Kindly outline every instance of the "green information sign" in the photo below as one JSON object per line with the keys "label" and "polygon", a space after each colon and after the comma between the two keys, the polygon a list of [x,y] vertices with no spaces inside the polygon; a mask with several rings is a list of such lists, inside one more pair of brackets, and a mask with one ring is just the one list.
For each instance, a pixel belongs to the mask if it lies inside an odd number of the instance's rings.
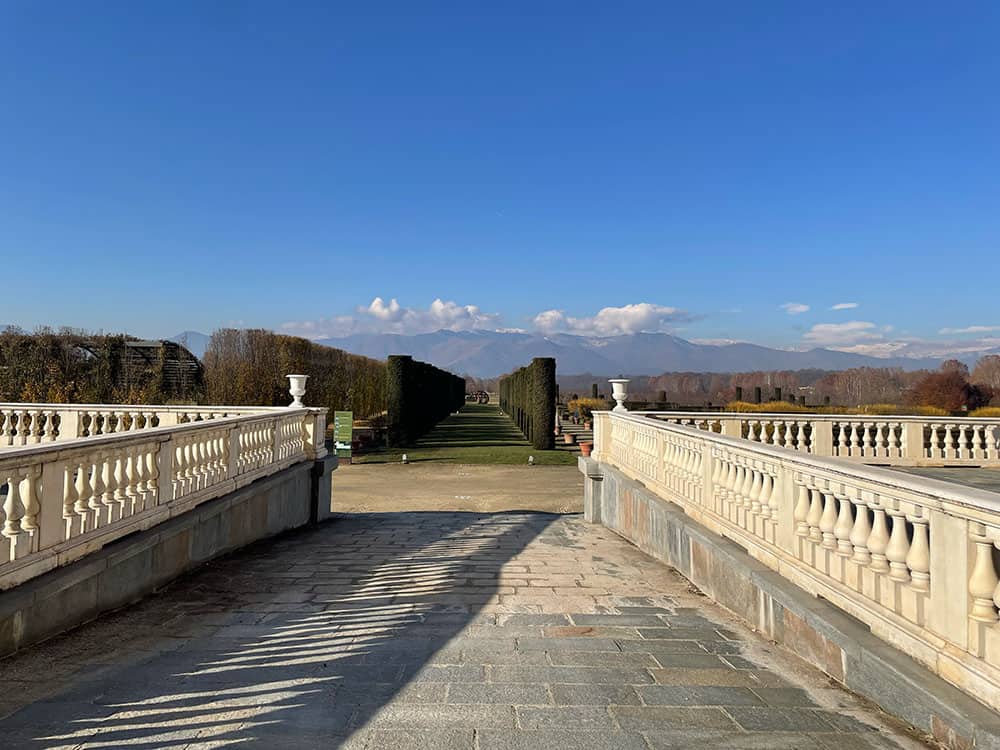
{"label": "green information sign", "polygon": [[353,435],[353,411],[334,411],[334,437],[336,454],[338,458],[351,458],[351,446]]}

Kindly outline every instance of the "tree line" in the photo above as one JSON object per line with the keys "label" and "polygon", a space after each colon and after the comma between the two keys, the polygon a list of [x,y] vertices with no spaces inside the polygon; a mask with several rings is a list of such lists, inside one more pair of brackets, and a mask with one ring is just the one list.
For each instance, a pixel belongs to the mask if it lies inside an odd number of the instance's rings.
{"label": "tree line", "polygon": [[554,445],[555,412],[557,396],[556,377],[556,359],[545,357],[533,359],[531,363],[501,378],[499,382],[500,407],[510,417],[536,449],[552,449]]}
{"label": "tree line", "polygon": [[308,373],[306,404],[352,411],[361,418],[385,412],[385,363],[294,337],[257,329],[223,329],[213,333],[202,364],[182,346],[169,341],[147,342],[122,334],[113,335],[93,334],[71,329],[40,329],[32,333],[10,327],[0,333],[0,402],[164,404],[174,403],[279,406],[290,404],[286,374]]}
{"label": "tree line", "polygon": [[[760,387],[764,400],[771,400],[780,389],[782,399],[799,401],[803,397],[810,406],[828,404],[851,407],[873,404],[886,404],[934,406],[951,411],[960,411],[964,405],[970,410],[990,404],[1000,405],[1000,355],[988,355],[981,358],[972,370],[956,360],[946,361],[938,371],[925,370],[905,371],[900,368],[859,367],[841,371],[808,370],[725,373],[682,372],[633,377],[629,387],[630,400],[666,403],[679,406],[720,406],[736,400],[738,388],[746,401]],[[585,374],[559,377],[561,392],[565,394],[590,394],[592,385],[596,383],[602,393],[609,389],[606,378]]]}

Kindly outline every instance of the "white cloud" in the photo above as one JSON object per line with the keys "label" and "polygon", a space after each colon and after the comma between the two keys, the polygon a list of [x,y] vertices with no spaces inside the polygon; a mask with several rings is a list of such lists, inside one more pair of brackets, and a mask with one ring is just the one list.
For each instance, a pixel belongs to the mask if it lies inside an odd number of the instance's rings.
{"label": "white cloud", "polygon": [[880,340],[884,338],[875,323],[864,321],[852,321],[843,323],[824,323],[815,325],[802,336],[804,341],[821,346],[848,346],[868,342]]}
{"label": "white cloud", "polygon": [[855,309],[859,307],[859,303],[855,302],[841,302],[835,304],[831,306],[830,310],[837,311],[844,310]]}
{"label": "white cloud", "polygon": [[943,328],[939,330],[939,334],[945,335],[952,334],[989,333],[1000,331],[1000,326],[974,325],[973,325],[962,328]]}
{"label": "white cloud", "polygon": [[564,311],[554,309],[541,312],[533,320],[534,325],[540,332],[548,334],[562,332],[597,337],[633,334],[641,332],[661,332],[670,330],[675,323],[690,320],[689,314],[685,310],[643,302],[616,307],[604,307],[592,317],[574,317],[566,315]]}
{"label": "white cloud", "polygon": [[792,302],[788,302],[780,306],[783,310],[790,315],[795,315],[802,314],[810,310],[810,306],[805,304]]}
{"label": "white cloud", "polygon": [[283,331],[312,338],[340,337],[358,333],[395,333],[407,335],[433,332],[439,330],[461,331],[496,328],[501,318],[500,314],[483,312],[477,305],[462,305],[437,298],[425,309],[404,307],[393,297],[387,304],[382,297],[375,297],[369,305],[357,307],[355,315],[343,315],[312,321],[293,321],[281,325]]}

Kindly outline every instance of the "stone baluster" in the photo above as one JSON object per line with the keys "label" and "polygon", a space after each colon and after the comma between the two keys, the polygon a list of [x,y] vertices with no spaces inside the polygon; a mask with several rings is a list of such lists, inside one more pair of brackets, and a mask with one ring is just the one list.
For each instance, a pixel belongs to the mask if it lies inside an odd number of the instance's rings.
{"label": "stone baluster", "polygon": [[970,429],[972,433],[972,446],[970,459],[983,459],[987,458],[985,450],[985,444],[983,438],[983,431],[981,425],[971,425]]}
{"label": "stone baluster", "polygon": [[798,421],[796,424],[797,429],[796,434],[796,449],[802,452],[809,452],[810,448],[806,440],[806,423],[802,421]]}
{"label": "stone baluster", "polygon": [[137,484],[135,452],[133,448],[123,447],[123,455],[126,503],[129,515],[136,513],[141,507],[141,499],[137,490]]}
{"label": "stone baluster", "polygon": [[888,449],[889,457],[894,458],[898,458],[902,456],[902,446],[900,433],[902,428],[900,423],[890,423],[888,433]]}
{"label": "stone baluster", "polygon": [[807,522],[810,506],[810,490],[806,483],[806,479],[803,477],[797,487],[797,497],[793,512],[793,518],[795,522],[795,533],[799,536],[807,536],[809,533],[809,525]]}
{"label": "stone baluster", "polygon": [[104,490],[103,496],[101,501],[105,508],[105,516],[110,521],[117,520],[120,510],[115,497],[117,486],[115,474],[115,467],[117,463],[116,456],[114,451],[104,451],[102,454],[102,483]]}
{"label": "stone baluster", "polygon": [[873,456],[888,456],[888,449],[885,429],[887,424],[878,421],[875,426],[875,431],[873,451]]}
{"label": "stone baluster", "polygon": [[750,503],[750,509],[752,513],[756,514],[760,513],[761,509],[760,496],[763,485],[763,476],[761,471],[753,468],[752,473],[753,477],[748,496]]}
{"label": "stone baluster", "polygon": [[16,470],[8,470],[2,477],[0,488],[6,485],[7,493],[2,508],[5,516],[1,534],[11,540],[22,533],[22,519],[25,513],[25,508],[21,498],[20,486],[22,481],[22,474]]}
{"label": "stone baluster", "polygon": [[968,452],[969,448],[969,442],[967,432],[967,427],[963,423],[956,426],[957,437],[956,452],[955,458],[960,459],[965,459],[970,457]]}
{"label": "stone baluster", "polygon": [[118,514],[119,518],[129,515],[130,509],[128,505],[126,466],[127,460],[124,454],[119,450],[114,462],[114,478],[115,492],[114,499],[118,507]]}
{"label": "stone baluster", "polygon": [[842,457],[847,457],[850,453],[849,431],[850,427],[849,423],[839,422],[838,425],[839,432],[838,436],[837,451],[836,455]]}
{"label": "stone baluster", "polygon": [[22,529],[34,533],[39,529],[42,498],[41,494],[42,488],[41,481],[43,466],[39,464],[31,466],[25,471],[24,486],[24,491],[22,495],[22,502],[24,506],[24,512],[21,522]]}
{"label": "stone baluster", "polygon": [[944,458],[953,458],[957,457],[955,445],[955,438],[953,433],[955,425],[947,424],[945,425],[944,440]]}
{"label": "stone baluster", "polygon": [[985,428],[986,458],[995,460],[1000,458],[1000,442],[997,435],[997,427],[994,425],[989,425]]}
{"label": "stone baluster", "polygon": [[836,553],[845,557],[853,554],[853,546],[850,539],[854,524],[854,518],[852,512],[852,502],[843,489],[835,495],[840,508],[834,528],[834,535],[836,539]]}
{"label": "stone baluster", "polygon": [[969,616],[974,620],[989,623],[998,621],[997,609],[1000,605],[997,599],[1000,582],[993,558],[994,543],[980,524],[973,524],[971,538],[975,549],[975,557],[968,585],[970,595],[973,600]]}
{"label": "stone baluster", "polygon": [[851,560],[860,565],[868,565],[871,560],[871,554],[868,545],[872,530],[870,519],[870,511],[867,504],[859,499],[854,505],[855,516],[849,539],[853,549]]}
{"label": "stone baluster", "polygon": [[160,446],[157,442],[150,445],[145,454],[146,460],[146,468],[147,484],[151,499],[150,507],[154,506],[158,504],[159,494],[159,474],[158,453]]}
{"label": "stone baluster", "polygon": [[827,549],[836,549],[837,545],[836,537],[834,531],[838,516],[835,496],[831,488],[828,487],[823,490],[823,512],[819,524],[819,528],[822,535],[822,546]]}
{"label": "stone baluster", "polygon": [[849,456],[853,457],[861,455],[861,444],[859,431],[860,423],[853,422],[849,424],[850,430],[850,444],[848,452]]}
{"label": "stone baluster", "polygon": [[905,562],[910,571],[912,588],[919,591],[930,591],[930,562],[929,529],[928,519],[920,515],[911,515],[906,518],[912,523],[913,532],[912,539]]}
{"label": "stone baluster", "polygon": [[910,545],[906,528],[906,519],[901,512],[890,511],[891,521],[891,530],[889,542],[884,553],[889,562],[889,578],[900,583],[910,582],[910,574],[906,562],[909,551]]}
{"label": "stone baluster", "polygon": [[889,564],[886,554],[890,539],[887,515],[885,508],[880,505],[871,505],[874,521],[872,531],[868,539],[868,547],[871,554],[871,568],[877,572],[884,573],[889,571]]}
{"label": "stone baluster", "polygon": [[944,457],[944,448],[941,437],[940,429],[940,425],[932,423],[930,426],[929,445],[929,458],[937,458]]}
{"label": "stone baluster", "polygon": [[92,456],[92,462],[90,466],[91,478],[91,494],[87,505],[91,511],[95,526],[100,526],[111,520],[104,515],[105,507],[103,503],[105,489],[103,478],[103,469],[104,455],[102,451],[95,451]]}
{"label": "stone baluster", "polygon": [[823,492],[819,486],[810,486],[810,492],[811,496],[810,507],[807,517],[807,523],[809,527],[809,540],[815,543],[820,543],[824,539],[820,525],[823,515]]}
{"label": "stone baluster", "polygon": [[873,425],[861,422],[859,426],[862,440],[860,451],[860,455],[865,456],[869,456],[874,455],[873,451],[877,446],[873,445],[872,434]]}
{"label": "stone baluster", "polygon": [[762,485],[759,497],[762,517],[768,519],[776,517],[778,508],[778,501],[777,494],[774,490],[774,481],[772,475],[767,471],[762,472]]}
{"label": "stone baluster", "polygon": [[745,464],[744,469],[743,483],[739,493],[742,500],[743,508],[750,509],[752,504],[750,494],[753,486],[754,476],[754,471],[751,466]]}
{"label": "stone baluster", "polygon": [[138,509],[143,510],[147,507],[148,493],[148,487],[146,473],[145,448],[141,446],[137,446],[134,450],[134,464],[135,486],[137,505]]}

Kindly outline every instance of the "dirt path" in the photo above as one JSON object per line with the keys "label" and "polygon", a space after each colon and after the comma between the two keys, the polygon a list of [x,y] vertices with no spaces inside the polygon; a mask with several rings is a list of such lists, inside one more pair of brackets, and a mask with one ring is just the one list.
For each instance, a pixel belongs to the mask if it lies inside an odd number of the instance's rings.
{"label": "dirt path", "polygon": [[359,464],[343,465],[333,474],[332,493],[335,512],[384,512],[430,510],[458,510],[484,512],[511,510],[535,510],[558,513],[582,512],[583,478],[575,466],[471,465],[440,463],[418,464]]}

